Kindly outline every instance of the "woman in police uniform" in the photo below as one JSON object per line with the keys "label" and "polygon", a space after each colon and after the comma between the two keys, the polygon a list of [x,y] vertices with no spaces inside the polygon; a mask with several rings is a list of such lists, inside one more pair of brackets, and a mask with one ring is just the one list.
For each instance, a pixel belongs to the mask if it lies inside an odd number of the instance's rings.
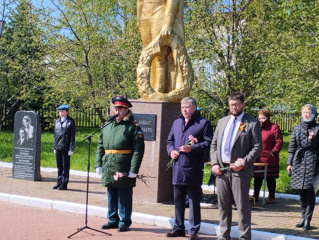
{"label": "woman in police uniform", "polygon": [[127,231],[132,222],[131,218],[132,212],[132,202],[133,188],[136,184],[136,177],[140,167],[144,152],[144,140],[141,128],[134,122],[132,111],[129,108],[133,106],[127,99],[122,96],[116,96],[111,99],[114,106],[114,113],[118,115],[113,122],[110,123],[101,130],[98,142],[95,163],[96,172],[102,175],[102,185],[107,187],[108,203],[108,211],[107,218],[109,219],[107,223],[101,226],[102,229],[118,228],[118,231]]}

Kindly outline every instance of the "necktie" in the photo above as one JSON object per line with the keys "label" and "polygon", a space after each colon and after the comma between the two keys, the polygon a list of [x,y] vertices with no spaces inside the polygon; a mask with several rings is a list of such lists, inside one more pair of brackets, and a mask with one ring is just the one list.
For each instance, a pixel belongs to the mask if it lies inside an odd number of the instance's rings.
{"label": "necktie", "polygon": [[236,119],[235,117],[229,129],[225,143],[225,145],[224,150],[226,155],[230,155],[231,151],[231,143],[232,137],[236,124],[237,117]]}
{"label": "necktie", "polygon": [[187,119],[185,119],[185,126],[186,126],[189,120]]}

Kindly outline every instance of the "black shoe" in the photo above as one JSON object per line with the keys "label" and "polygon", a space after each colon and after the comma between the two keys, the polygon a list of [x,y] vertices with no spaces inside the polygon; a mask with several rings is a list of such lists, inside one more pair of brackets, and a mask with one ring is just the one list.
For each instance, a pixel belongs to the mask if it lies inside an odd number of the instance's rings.
{"label": "black shoe", "polygon": [[303,228],[305,230],[310,230],[311,229],[310,225],[310,221],[309,220],[305,220]]}
{"label": "black shoe", "polygon": [[187,239],[190,240],[197,240],[198,238],[196,234],[190,234],[189,238]]}
{"label": "black shoe", "polygon": [[118,228],[118,232],[124,232],[129,230],[129,228],[127,227],[122,226]]}
{"label": "black shoe", "polygon": [[268,198],[268,199],[266,203],[269,204],[275,204],[275,198],[269,197]]}
{"label": "black shoe", "polygon": [[301,219],[301,220],[297,225],[296,223],[296,227],[301,228],[303,228],[305,223],[305,219]]}
{"label": "black shoe", "polygon": [[107,223],[103,225],[102,224],[101,229],[113,229],[118,228],[118,224],[111,224]]}
{"label": "black shoe", "polygon": [[52,189],[58,189],[60,187],[61,183],[57,183]]}
{"label": "black shoe", "polygon": [[166,233],[166,237],[185,237],[186,235],[185,236],[185,231],[181,230],[174,230],[168,233]]}
{"label": "black shoe", "polygon": [[62,184],[56,189],[61,190],[67,190],[67,187]]}

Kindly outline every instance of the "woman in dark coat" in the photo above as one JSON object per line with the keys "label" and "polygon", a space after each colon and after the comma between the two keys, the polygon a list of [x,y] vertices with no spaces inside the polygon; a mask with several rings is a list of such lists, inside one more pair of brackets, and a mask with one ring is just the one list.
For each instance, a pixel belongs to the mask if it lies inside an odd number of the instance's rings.
{"label": "woman in dark coat", "polygon": [[[275,203],[275,198],[276,180],[279,176],[279,153],[281,149],[283,144],[283,140],[281,131],[278,125],[274,124],[270,122],[270,116],[269,112],[265,110],[258,111],[258,119],[261,125],[262,145],[263,150],[259,157],[256,161],[258,163],[268,163],[267,172],[267,176],[266,180],[269,193],[267,204],[271,204]],[[254,197],[257,202],[259,199],[259,193],[263,182],[264,176],[263,172],[255,173],[254,182]],[[256,170],[262,170],[261,167],[256,167]]]}
{"label": "woman in dark coat", "polygon": [[308,231],[310,228],[310,223],[315,205],[315,194],[312,181],[318,173],[319,160],[318,156],[319,144],[319,126],[316,122],[317,112],[313,105],[307,104],[302,107],[302,121],[300,124],[296,125],[292,133],[290,143],[288,149],[287,171],[291,173],[291,180],[290,185],[291,189],[299,189],[300,204],[302,219],[296,226]]}

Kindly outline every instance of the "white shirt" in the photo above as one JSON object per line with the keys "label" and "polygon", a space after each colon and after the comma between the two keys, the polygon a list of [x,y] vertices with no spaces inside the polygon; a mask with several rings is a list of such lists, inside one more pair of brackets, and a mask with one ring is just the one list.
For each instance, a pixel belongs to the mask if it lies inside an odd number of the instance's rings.
{"label": "white shirt", "polygon": [[[232,115],[225,128],[223,134],[221,145],[221,158],[223,162],[223,163],[230,164],[231,157],[230,154],[225,154],[225,151],[224,151],[226,139],[229,131],[231,131],[231,127],[234,120],[235,116]],[[235,124],[232,136],[231,142],[231,146],[233,146],[235,139],[235,137],[237,133],[244,114],[244,111],[243,113],[236,117],[236,121]]]}

